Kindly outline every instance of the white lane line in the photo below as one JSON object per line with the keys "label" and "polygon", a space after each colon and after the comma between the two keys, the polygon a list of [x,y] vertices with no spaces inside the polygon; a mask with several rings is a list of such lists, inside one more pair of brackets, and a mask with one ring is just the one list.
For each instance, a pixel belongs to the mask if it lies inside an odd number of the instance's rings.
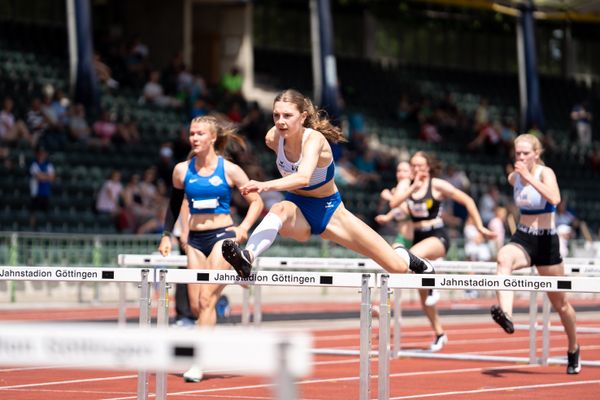
{"label": "white lane line", "polygon": [[8,386],[0,386],[0,390],[14,389],[21,388],[43,386],[69,384],[78,383],[93,382],[111,380],[129,379],[133,378],[137,378],[137,375],[125,375],[123,376],[116,376],[100,378],[94,378],[71,380],[63,381],[45,382]]}
{"label": "white lane line", "polygon": [[[484,367],[442,370],[434,371],[427,371],[390,374],[390,377],[403,377],[423,375],[452,374],[452,373],[479,372],[483,370],[494,370],[535,368],[540,366],[534,365],[512,365],[508,366],[502,366]],[[242,386],[234,386],[230,387],[195,390],[176,392],[169,392],[168,395],[178,395],[214,393],[240,390],[255,389],[270,388],[275,385],[270,383],[268,384],[262,384]],[[357,376],[351,376],[349,377],[340,377],[324,379],[313,379],[296,381],[298,385],[305,385],[325,383],[337,383],[345,381],[357,381],[361,378]],[[135,395],[129,397],[107,398],[101,400],[133,400],[138,398]],[[377,379],[377,375],[371,375],[372,380]]]}
{"label": "white lane line", "polygon": [[491,388],[472,390],[458,391],[434,393],[418,395],[414,395],[395,397],[390,397],[390,400],[417,399],[419,398],[442,397],[457,395],[464,395],[481,393],[485,393],[509,391],[522,390],[537,389],[572,386],[580,385],[599,384],[600,380],[592,380],[588,381],[566,382],[545,384],[527,385],[496,388]]}

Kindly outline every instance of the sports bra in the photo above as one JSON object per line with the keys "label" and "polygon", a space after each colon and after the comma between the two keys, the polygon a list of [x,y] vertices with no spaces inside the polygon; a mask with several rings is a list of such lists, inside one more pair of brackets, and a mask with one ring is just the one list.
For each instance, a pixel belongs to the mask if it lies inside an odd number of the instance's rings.
{"label": "sports bra", "polygon": [[[301,188],[301,190],[312,190],[322,186],[334,178],[335,168],[333,157],[329,165],[325,167],[316,167],[310,178],[308,186]],[[297,162],[291,162],[286,158],[284,148],[284,138],[280,136],[279,138],[276,164],[280,174],[284,177],[297,172],[300,163],[302,159],[302,153]],[[307,127],[303,133],[302,144],[303,145],[309,133],[312,129]]]}
{"label": "sports bra", "polygon": [[[530,215],[549,213],[556,211],[556,206],[550,203],[530,184],[523,185],[520,176],[517,172],[515,175],[515,181],[513,191],[513,195],[515,203],[520,210],[521,214]],[[534,171],[534,177],[539,180],[543,169],[541,166]]]}
{"label": "sports bra", "polygon": [[407,199],[407,203],[411,219],[414,222],[429,220],[433,220],[440,217],[442,211],[441,202],[433,197],[432,190],[432,178],[430,178],[428,184],[427,192],[421,199],[415,199],[411,196]]}
{"label": "sports bra", "polygon": [[187,169],[184,181],[184,188],[186,196],[188,200],[190,214],[230,214],[231,188],[227,183],[225,175],[224,160],[221,156],[218,156],[217,166],[214,171],[210,176],[203,176],[199,175],[195,167],[195,156],[191,159]]}

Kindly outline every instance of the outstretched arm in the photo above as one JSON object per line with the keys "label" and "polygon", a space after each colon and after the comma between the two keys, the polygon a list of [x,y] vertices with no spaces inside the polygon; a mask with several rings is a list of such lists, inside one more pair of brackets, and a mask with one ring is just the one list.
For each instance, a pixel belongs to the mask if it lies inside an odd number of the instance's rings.
{"label": "outstretched arm", "polygon": [[434,190],[439,191],[443,196],[451,199],[463,205],[467,210],[469,215],[472,219],[479,232],[488,239],[491,239],[497,237],[495,233],[484,226],[480,215],[474,200],[466,193],[458,189],[450,183],[442,179],[434,178],[432,183]]}
{"label": "outstretched arm", "polygon": [[[252,193],[242,194],[249,205],[246,215],[241,223],[237,226],[227,228],[231,231],[235,231],[236,235],[236,240],[239,244],[247,239],[249,231],[260,215],[264,207],[264,204],[260,196],[256,193]],[[246,173],[237,165],[228,161],[226,161],[225,167],[227,176],[231,181],[240,191],[243,186],[250,182]]]}

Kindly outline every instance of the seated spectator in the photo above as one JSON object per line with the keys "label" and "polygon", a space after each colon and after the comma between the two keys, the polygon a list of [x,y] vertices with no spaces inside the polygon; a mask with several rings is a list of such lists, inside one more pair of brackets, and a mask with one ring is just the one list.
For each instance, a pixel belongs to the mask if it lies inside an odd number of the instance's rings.
{"label": "seated spectator", "polygon": [[501,127],[498,121],[494,121],[482,125],[477,133],[477,135],[467,146],[469,150],[478,150],[482,149],[485,153],[491,155],[500,153],[502,151],[501,142]]}
{"label": "seated spectator", "polygon": [[123,190],[123,186],[121,182],[121,173],[117,170],[113,170],[110,176],[103,184],[98,194],[96,204],[96,210],[100,213],[104,213],[116,216],[119,211],[119,201],[121,193]]}
{"label": "seated spectator", "polygon": [[32,97],[30,109],[28,110],[26,119],[27,123],[27,127],[33,138],[37,142],[44,136],[49,126],[49,122],[46,115],[42,111],[42,102],[39,96]]}
{"label": "seated spectator", "polygon": [[119,87],[119,82],[118,82],[112,78],[112,72],[109,66],[103,62],[101,57],[98,53],[94,53],[93,62],[97,78],[101,85],[109,89],[115,89]]}
{"label": "seated spectator", "polygon": [[565,195],[561,200],[557,207],[555,214],[555,220],[556,226],[565,225],[570,227],[575,230],[578,230],[580,226],[580,222],[575,215],[573,211],[568,208],[568,200]]}
{"label": "seated spectator", "polygon": [[114,121],[113,115],[108,111],[106,110],[102,112],[100,120],[96,121],[93,125],[92,129],[95,136],[99,141],[100,144],[105,147],[110,145],[117,131],[117,125]]}
{"label": "seated spectator", "polygon": [[91,129],[86,118],[85,113],[85,107],[82,103],[77,103],[71,107],[71,114],[69,120],[69,129],[68,127],[69,136],[72,142],[77,142],[85,144],[89,144],[91,137]]}
{"label": "seated spectator", "polygon": [[421,140],[428,143],[438,143],[442,142],[443,138],[439,133],[436,126],[433,122],[433,118],[429,117],[424,119],[424,121],[421,126],[418,137]]}
{"label": "seated spectator", "polygon": [[24,121],[15,118],[14,113],[13,115],[14,102],[12,98],[8,96],[4,98],[2,109],[0,112],[0,143],[14,144],[20,140],[27,142],[30,146],[34,147],[38,138],[31,135]]}
{"label": "seated spectator", "polygon": [[140,142],[140,136],[137,122],[133,118],[128,115],[125,115],[120,123],[117,124],[117,131],[112,141],[113,143],[126,144],[132,144]]}
{"label": "seated spectator", "polygon": [[142,96],[142,100],[147,103],[155,105],[161,107],[179,107],[180,103],[176,98],[171,97],[164,94],[162,86],[160,82],[161,76],[158,70],[151,71],[149,79],[144,86]]}
{"label": "seated spectator", "polygon": [[571,112],[571,116],[577,137],[578,144],[582,147],[587,148],[591,145],[593,136],[592,133],[592,127],[591,123],[592,119],[592,115],[589,111],[586,103],[582,102],[574,105]]}

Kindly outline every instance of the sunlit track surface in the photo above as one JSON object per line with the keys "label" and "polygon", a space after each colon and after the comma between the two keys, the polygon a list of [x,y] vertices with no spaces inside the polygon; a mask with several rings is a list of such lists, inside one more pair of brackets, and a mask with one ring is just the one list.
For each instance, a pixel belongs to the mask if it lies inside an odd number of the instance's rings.
{"label": "sunlit track surface", "polygon": [[[582,373],[576,376],[565,375],[564,366],[544,366],[494,362],[401,358],[390,361],[390,399],[485,399],[563,399],[567,398],[596,399],[600,388],[600,368],[584,367]],[[23,368],[13,366],[0,369],[0,399],[23,400],[35,399],[58,400],[136,399],[136,374],[131,371],[102,371],[81,369]],[[184,383],[181,377],[175,374],[168,375],[168,398],[173,400],[206,399],[271,399],[275,397],[274,384],[270,379],[243,376],[221,371],[205,371],[206,379],[199,383]],[[316,355],[314,359],[314,373],[309,377],[298,381],[299,398],[305,400],[357,399],[359,391],[359,356]],[[519,356],[529,353],[527,332],[517,332],[513,335],[505,335],[491,321],[473,323],[445,323],[450,340],[442,353],[471,353]],[[317,348],[359,349],[358,321],[355,328],[326,329],[316,328],[312,330]],[[403,349],[426,349],[433,337],[427,325],[403,326]],[[579,335],[584,359],[600,359],[600,334],[585,333]],[[551,332],[551,356],[562,357],[565,353],[565,337],[561,332]],[[377,398],[377,358],[372,359],[371,399]],[[580,326],[600,327],[600,320],[586,319],[580,320]],[[374,333],[372,350],[376,350],[377,337]],[[241,341],[240,345],[252,345]]]}

